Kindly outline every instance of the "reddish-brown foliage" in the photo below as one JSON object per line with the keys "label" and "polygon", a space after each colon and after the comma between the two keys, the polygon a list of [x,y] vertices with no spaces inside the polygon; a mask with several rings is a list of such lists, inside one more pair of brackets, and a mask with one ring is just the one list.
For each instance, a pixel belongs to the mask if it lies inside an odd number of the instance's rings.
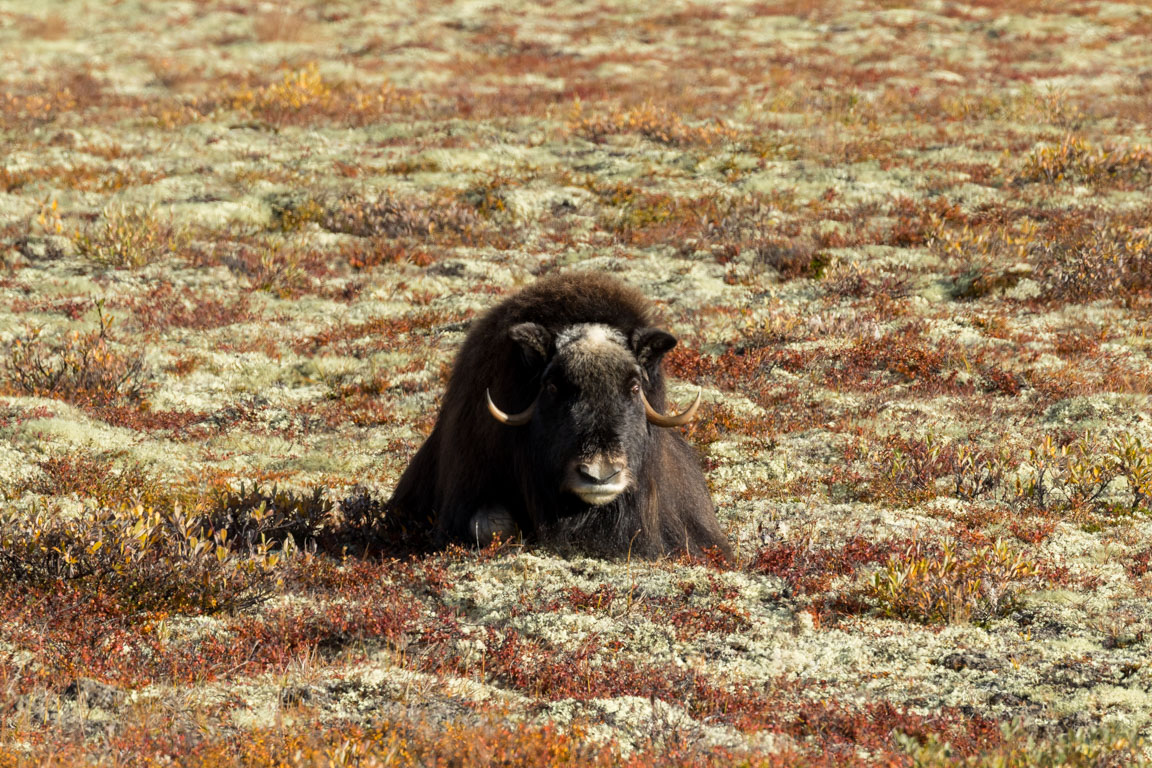
{"label": "reddish-brown foliage", "polygon": [[161,333],[172,327],[194,330],[207,330],[244,322],[253,322],[259,320],[259,315],[252,310],[249,296],[245,294],[225,299],[206,297],[203,291],[186,285],[178,291],[170,282],[160,282],[143,296],[132,300],[130,304],[134,320],[146,334]]}
{"label": "reddish-brown foliage", "polygon": [[408,334],[438,326],[444,326],[459,323],[473,314],[447,315],[441,312],[425,310],[398,317],[379,317],[360,323],[336,326],[298,341],[292,345],[299,354],[314,354],[322,348],[337,354],[347,354],[359,357],[374,351],[394,349],[404,344]]}
{"label": "reddish-brown foliage", "polygon": [[856,534],[838,546],[820,547],[807,536],[794,541],[776,542],[759,547],[748,568],[754,572],[770,574],[781,578],[795,594],[808,595],[827,592],[835,579],[855,576],[862,568],[883,563],[893,554],[906,548],[908,542],[902,539],[874,542]]}

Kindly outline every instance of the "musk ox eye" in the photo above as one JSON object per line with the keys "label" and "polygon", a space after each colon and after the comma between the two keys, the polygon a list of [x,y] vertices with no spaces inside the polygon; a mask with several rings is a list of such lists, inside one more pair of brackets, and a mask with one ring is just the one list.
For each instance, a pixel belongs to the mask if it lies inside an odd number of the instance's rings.
{"label": "musk ox eye", "polygon": [[631,380],[629,387],[629,393],[634,397],[638,397],[640,393],[640,384],[638,380]]}

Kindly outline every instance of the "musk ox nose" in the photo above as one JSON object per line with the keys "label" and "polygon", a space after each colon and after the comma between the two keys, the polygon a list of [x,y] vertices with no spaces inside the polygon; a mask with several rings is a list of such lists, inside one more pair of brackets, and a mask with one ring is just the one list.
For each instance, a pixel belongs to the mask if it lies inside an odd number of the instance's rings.
{"label": "musk ox nose", "polygon": [[620,460],[610,460],[602,457],[598,457],[590,461],[579,463],[576,468],[581,479],[596,484],[606,484],[617,478],[625,468],[624,462]]}
{"label": "musk ox nose", "polygon": [[600,454],[572,461],[568,466],[563,484],[565,490],[577,496],[589,505],[598,506],[610,503],[629,488],[632,479],[626,456],[619,454]]}

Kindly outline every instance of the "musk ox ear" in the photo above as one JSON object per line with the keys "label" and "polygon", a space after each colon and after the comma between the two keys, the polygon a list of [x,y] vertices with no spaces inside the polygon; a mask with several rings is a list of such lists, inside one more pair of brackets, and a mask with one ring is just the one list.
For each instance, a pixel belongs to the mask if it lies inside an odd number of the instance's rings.
{"label": "musk ox ear", "polygon": [[677,338],[662,330],[653,328],[635,330],[632,335],[632,348],[638,362],[645,370],[651,370],[658,366],[664,355],[677,345]]}
{"label": "musk ox ear", "polygon": [[532,367],[540,366],[549,359],[553,341],[551,333],[541,325],[530,322],[526,322],[515,325],[509,329],[509,336],[520,345],[526,362]]}

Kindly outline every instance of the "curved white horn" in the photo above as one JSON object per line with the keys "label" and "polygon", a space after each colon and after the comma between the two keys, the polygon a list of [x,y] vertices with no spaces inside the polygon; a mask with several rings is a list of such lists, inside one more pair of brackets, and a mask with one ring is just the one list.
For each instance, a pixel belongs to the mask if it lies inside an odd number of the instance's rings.
{"label": "curved white horn", "polygon": [[702,390],[698,390],[697,394],[693,402],[682,413],[671,415],[660,414],[652,407],[641,389],[641,395],[648,421],[656,426],[665,427],[672,427],[683,426],[692,420],[699,406],[701,400]]}
{"label": "curved white horn", "polygon": [[527,409],[519,413],[509,415],[496,406],[493,401],[488,390],[486,388],[486,396],[487,406],[489,411],[495,419],[503,424],[511,426],[523,426],[529,422],[533,414],[536,407],[536,402],[535,400],[529,405]]}

